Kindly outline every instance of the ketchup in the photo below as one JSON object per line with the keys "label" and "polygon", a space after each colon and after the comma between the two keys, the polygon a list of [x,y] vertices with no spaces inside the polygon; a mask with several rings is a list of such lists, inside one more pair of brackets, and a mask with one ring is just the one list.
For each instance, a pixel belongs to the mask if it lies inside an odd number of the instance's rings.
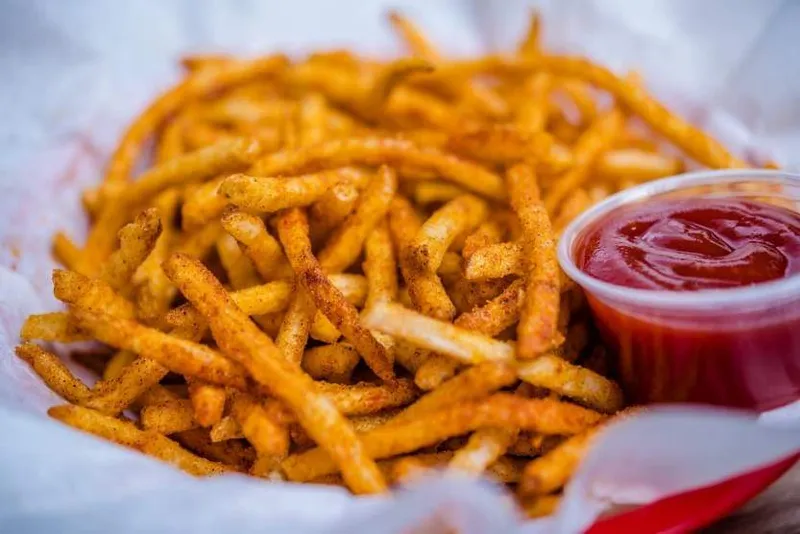
{"label": "ketchup", "polygon": [[[589,300],[602,333],[617,354],[619,377],[634,402],[689,401],[768,410],[800,398],[800,300],[764,303],[753,309],[693,310],[691,306],[678,311],[647,308],[623,309],[589,295]],[[577,239],[576,265],[589,275],[612,284],[639,289],[676,292],[731,289],[785,278],[800,272],[800,213],[763,202],[730,198],[687,198],[679,199],[658,199],[619,208],[594,222]]]}

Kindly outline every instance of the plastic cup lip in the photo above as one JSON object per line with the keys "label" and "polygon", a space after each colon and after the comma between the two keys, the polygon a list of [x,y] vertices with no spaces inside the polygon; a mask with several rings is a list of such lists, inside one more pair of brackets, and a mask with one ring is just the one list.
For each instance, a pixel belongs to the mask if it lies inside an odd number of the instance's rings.
{"label": "plastic cup lip", "polygon": [[604,300],[663,310],[718,310],[745,311],[750,308],[781,304],[793,298],[800,298],[800,274],[768,282],[738,288],[714,289],[681,292],[677,291],[631,288],[602,281],[582,271],[575,263],[572,252],[576,239],[587,226],[600,217],[620,207],[664,194],[696,186],[733,184],[744,181],[755,181],[792,187],[800,189],[800,175],[779,170],[741,169],[692,172],[650,182],[622,191],[604,200],[583,213],[571,222],[564,231],[558,245],[558,258],[562,268],[568,276],[590,294]]}

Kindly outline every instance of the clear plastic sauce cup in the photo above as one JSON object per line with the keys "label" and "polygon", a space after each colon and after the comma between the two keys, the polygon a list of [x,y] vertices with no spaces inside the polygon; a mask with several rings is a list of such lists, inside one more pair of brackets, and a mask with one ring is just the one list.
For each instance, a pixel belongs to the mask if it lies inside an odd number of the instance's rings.
{"label": "clear plastic sauce cup", "polygon": [[558,252],[562,268],[585,292],[599,330],[616,358],[616,371],[630,401],[638,403],[661,402],[697,402],[765,411],[800,399],[800,275],[742,287],[691,291],[635,289],[602,281],[582,271],[576,263],[576,255],[583,234],[600,218],[624,206],[655,199],[692,198],[733,198],[762,201],[800,212],[800,175],[764,170],[728,170],[692,173],[653,182],[629,189],[611,197],[582,214],[563,233]]}

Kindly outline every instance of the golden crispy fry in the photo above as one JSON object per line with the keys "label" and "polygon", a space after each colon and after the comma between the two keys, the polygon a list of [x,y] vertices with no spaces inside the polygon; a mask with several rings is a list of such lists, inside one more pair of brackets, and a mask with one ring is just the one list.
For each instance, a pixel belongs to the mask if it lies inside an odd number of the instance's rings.
{"label": "golden crispy fry", "polygon": [[276,457],[281,460],[288,453],[289,443],[288,429],[269,412],[255,399],[248,394],[242,392],[238,392],[233,395],[231,412],[234,418],[238,423],[245,437],[254,447],[260,456]]}
{"label": "golden crispy fry", "polygon": [[365,244],[365,260],[362,267],[368,283],[368,292],[364,307],[368,309],[380,302],[396,301],[398,290],[397,265],[387,222],[383,221],[376,226],[367,237]]}
{"label": "golden crispy fry", "polygon": [[448,202],[464,194],[464,189],[457,185],[447,182],[431,180],[433,181],[422,181],[415,186],[413,196],[416,203],[423,205],[437,203]]}
{"label": "golden crispy fry", "polygon": [[216,242],[216,246],[217,254],[219,258],[227,277],[229,285],[234,289],[241,290],[257,285],[260,281],[252,263],[239,247],[235,239],[230,234],[222,234]]}
{"label": "golden crispy fry", "polygon": [[109,360],[103,372],[102,376],[104,380],[110,380],[116,378],[122,374],[125,368],[136,360],[137,355],[128,351],[123,350],[115,353]]}
{"label": "golden crispy fry", "polygon": [[451,320],[455,315],[456,309],[446,292],[439,277],[433,272],[421,271],[412,264],[409,258],[408,250],[422,225],[420,220],[412,205],[404,197],[396,196],[392,201],[389,213],[389,222],[390,232],[398,252],[402,274],[406,283],[409,296],[415,307],[426,315],[445,320]]}
{"label": "golden crispy fry", "polygon": [[317,93],[313,93],[304,96],[299,105],[298,113],[299,144],[302,146],[312,145],[323,141],[327,132],[327,116],[328,112],[326,100],[323,96]]}
{"label": "golden crispy fry", "polygon": [[357,415],[372,414],[387,409],[406,405],[412,402],[418,396],[418,391],[409,379],[398,379],[394,381],[379,385],[364,383],[349,385],[321,382],[315,384],[316,390],[332,401],[341,413],[349,415]]}
{"label": "golden crispy fry", "polygon": [[136,216],[135,220],[121,229],[119,233],[120,248],[112,254],[103,267],[100,278],[115,291],[121,293],[128,285],[136,269],[141,265],[152,250],[161,231],[161,223],[159,213],[156,208],[150,208]]}
{"label": "golden crispy fry", "polygon": [[539,132],[544,130],[547,124],[550,96],[553,84],[551,76],[546,73],[538,73],[529,77],[524,84],[524,97],[516,111],[516,123],[522,131],[535,132]]}
{"label": "golden crispy fry", "polygon": [[207,460],[191,453],[181,447],[176,443],[162,435],[154,432],[138,430],[132,423],[102,414],[89,409],[71,405],[51,407],[48,411],[48,415],[68,425],[83,431],[137,450],[171,464],[195,476],[204,476],[221,474],[231,470],[228,466]]}
{"label": "golden crispy fry", "polygon": [[410,345],[405,343],[399,343],[395,340],[394,353],[395,361],[403,367],[412,373],[416,373],[419,368],[429,357],[429,352],[423,349],[417,349]]}
{"label": "golden crispy fry", "polygon": [[580,115],[580,123],[584,125],[589,124],[594,120],[597,114],[597,108],[596,103],[586,84],[578,80],[567,78],[558,81],[558,89],[567,95],[569,99],[578,111]]}
{"label": "golden crispy fry", "polygon": [[198,427],[198,423],[194,418],[194,413],[192,405],[190,401],[181,399],[177,399],[168,403],[147,406],[143,407],[140,415],[140,419],[142,426],[145,430],[152,430],[161,434],[167,435],[192,429]]}
{"label": "golden crispy fry", "polygon": [[226,415],[210,429],[210,438],[212,442],[217,442],[235,439],[239,439],[244,437],[240,425],[232,415]]}
{"label": "golden crispy fry", "polygon": [[302,367],[312,378],[340,384],[349,384],[353,370],[360,360],[358,353],[351,345],[344,343],[335,343],[337,344],[324,345],[305,350],[302,361]]}
{"label": "golden crispy fry", "polygon": [[342,272],[355,261],[360,253],[364,242],[374,226],[383,218],[397,189],[397,177],[393,170],[383,165],[361,196],[355,210],[333,233],[325,246],[319,253],[319,264],[325,272]]}
{"label": "golden crispy fry", "polygon": [[312,253],[308,232],[308,223],[304,213],[296,209],[284,211],[278,222],[278,234],[287,256],[301,283],[311,296],[316,306],[342,333],[360,353],[369,367],[382,379],[391,380],[394,375],[391,363],[384,348],[360,322],[357,310],[345,300],[340,291],[330,282]]}
{"label": "golden crispy fry", "polygon": [[210,221],[220,216],[228,204],[226,198],[222,196],[218,193],[220,186],[225,179],[225,176],[221,176],[198,185],[190,190],[185,196],[181,209],[181,223],[184,230],[190,231],[196,229]]}
{"label": "golden crispy fry", "polygon": [[395,31],[404,42],[410,53],[414,56],[431,61],[436,61],[439,55],[433,46],[415,25],[408,19],[397,11],[391,11],[388,15],[388,19]]}
{"label": "golden crispy fry", "polygon": [[342,337],[342,333],[337,328],[323,313],[317,310],[313,318],[309,331],[309,337],[318,341],[326,343],[333,343],[337,341]]}
{"label": "golden crispy fry", "polygon": [[341,140],[331,140],[311,147],[277,152],[263,158],[255,164],[251,172],[260,176],[286,175],[303,171],[312,167],[334,168],[354,164],[378,165],[383,164],[402,164],[434,171],[443,179],[450,181],[476,193],[502,201],[505,197],[505,191],[500,176],[480,166],[433,148],[421,148],[406,140],[387,138],[366,137]]}
{"label": "golden crispy fry", "polygon": [[[487,425],[503,428],[519,428],[549,434],[575,434],[599,422],[602,416],[577,406],[548,399],[526,399],[506,394],[496,394],[484,400],[452,405],[436,411],[421,414],[415,419],[399,424],[386,425],[362,435],[361,441],[369,457],[378,459],[402,454]],[[288,457],[282,464],[282,469],[291,481],[306,481],[335,471],[337,466],[323,449],[313,449],[306,452]]]}
{"label": "golden crispy fry", "polygon": [[[90,397],[83,403],[88,407],[109,415],[114,415],[118,414],[131,405],[138,399],[142,399],[146,394],[150,393],[167,374],[170,370],[154,360],[141,357],[136,359],[126,367],[118,376],[110,376],[96,383],[91,392]],[[158,399],[150,399],[156,404]]]}
{"label": "golden crispy fry", "polygon": [[492,219],[482,223],[478,228],[465,239],[462,254],[465,259],[469,259],[476,251],[487,246],[501,242],[506,232],[506,228],[502,221],[498,219]]}
{"label": "golden crispy fry", "polygon": [[533,56],[540,53],[541,41],[541,28],[542,24],[540,15],[538,11],[531,9],[529,15],[529,24],[525,34],[522,40],[517,47],[517,53],[522,56]]}
{"label": "golden crispy fry", "polygon": [[331,404],[316,393],[310,378],[283,359],[273,344],[236,306],[219,283],[200,263],[183,256],[175,255],[165,265],[166,272],[183,293],[203,314],[209,322],[216,340],[227,354],[242,363],[253,378],[290,406],[305,429],[317,443],[328,449],[339,465],[350,488],[356,492],[372,492],[385,490],[385,484],[374,462],[369,459],[352,430]]}
{"label": "golden crispy fry", "polygon": [[555,246],[555,242],[547,213],[541,201],[535,174],[529,165],[519,164],[508,170],[507,179],[511,204],[518,216],[523,230],[523,252],[526,283],[526,295],[517,332],[517,357],[523,359],[530,359],[543,352],[552,346],[556,331],[560,300],[559,269]]}
{"label": "golden crispy fry", "polygon": [[104,313],[117,317],[130,318],[135,316],[135,307],[130,301],[116,294],[110,286],[101,280],[91,279],[72,271],[54,270],[53,275],[54,295],[61,301],[78,308],[93,311]]}
{"label": "golden crispy fry", "polygon": [[184,153],[185,149],[183,139],[185,134],[184,130],[186,123],[185,117],[181,116],[172,119],[164,125],[158,139],[155,151],[156,153],[155,159],[157,163],[163,163],[179,156]]}
{"label": "golden crispy fry", "polygon": [[518,491],[522,495],[545,495],[561,488],[576,469],[585,452],[596,434],[597,428],[591,428],[566,440],[552,450],[526,465]]}
{"label": "golden crispy fry", "polygon": [[421,414],[433,411],[452,404],[479,399],[485,397],[499,389],[514,383],[516,379],[516,375],[512,366],[505,363],[485,362],[466,369],[456,376],[442,383],[440,387],[428,393],[403,411],[391,423],[398,423],[412,420]]}
{"label": "golden crispy fry", "polygon": [[519,377],[527,383],[546,388],[561,395],[575,399],[600,411],[608,413],[613,413],[622,408],[623,399],[621,390],[617,384],[590,370],[576,365],[571,364],[559,357],[551,354],[544,354],[531,361],[519,363],[518,372]]}
{"label": "golden crispy fry", "polygon": [[444,254],[457,236],[467,234],[476,228],[488,215],[488,206],[478,198],[471,195],[463,195],[449,202],[437,210],[422,226],[406,252],[409,258],[418,269],[435,273],[441,264]]}
{"label": "golden crispy fry", "polygon": [[69,270],[74,270],[78,265],[80,261],[81,252],[77,245],[63,232],[57,232],[53,238],[52,245],[52,253],[55,259],[64,267]]}
{"label": "golden crispy fry", "polygon": [[209,427],[217,423],[222,419],[227,397],[227,394],[224,388],[200,381],[193,378],[187,377],[188,389],[189,396],[193,410],[194,418],[200,426]]}
{"label": "golden crispy fry", "polygon": [[90,340],[90,336],[75,326],[70,320],[68,314],[60,312],[47,313],[29,316],[23,325],[20,334],[20,339],[24,341],[29,340],[37,340],[66,343]]}
{"label": "golden crispy fry", "polygon": [[522,244],[517,242],[502,242],[504,243],[491,244],[472,252],[466,260],[464,267],[464,275],[467,280],[480,281],[500,278],[511,275],[523,275],[524,268],[523,261]]}
{"label": "golden crispy fry", "polygon": [[[379,467],[386,472],[386,476],[394,483],[400,482],[406,483],[423,474],[430,469],[445,467],[455,454],[451,451],[442,451],[434,453],[424,453],[405,456],[395,459],[379,462]],[[500,457],[486,469],[486,473],[490,478],[500,483],[512,484],[518,482],[520,478],[521,468],[516,460],[506,457]]]}
{"label": "golden crispy fry", "polygon": [[649,151],[633,148],[610,150],[602,155],[595,166],[594,170],[601,177],[614,181],[631,180],[641,182],[678,174],[683,171],[683,164],[679,158],[671,157]]}
{"label": "golden crispy fry", "polygon": [[305,348],[309,335],[310,327],[316,313],[316,309],[310,296],[305,289],[296,284],[294,288],[293,295],[282,321],[275,341],[278,348],[287,360],[299,366],[302,362]]}
{"label": "golden crispy fry", "polygon": [[237,174],[227,177],[220,186],[219,194],[224,196],[228,201],[235,205],[250,211],[271,213],[287,208],[308,206],[321,198],[334,186],[339,182],[346,179],[351,171],[347,166],[338,169],[293,177],[269,178]]}
{"label": "golden crispy fry", "polygon": [[595,120],[592,124],[581,136],[576,143],[573,155],[575,162],[574,166],[568,171],[566,175],[554,183],[543,200],[548,212],[552,214],[556,213],[567,194],[574,189],[583,185],[593,164],[604,151],[611,147],[613,141],[622,129],[623,116],[618,109],[613,109]]}
{"label": "golden crispy fry", "polygon": [[258,217],[241,211],[229,210],[222,215],[221,220],[224,229],[237,240],[244,253],[248,256],[261,277],[266,281],[289,277],[293,274],[278,242],[268,231],[263,221]]}
{"label": "golden crispy fry", "polygon": [[46,351],[31,342],[16,347],[15,351],[18,357],[26,361],[52,391],[69,402],[79,404],[86,400],[90,392],[88,387],[84,384],[71,373],[56,355]]}

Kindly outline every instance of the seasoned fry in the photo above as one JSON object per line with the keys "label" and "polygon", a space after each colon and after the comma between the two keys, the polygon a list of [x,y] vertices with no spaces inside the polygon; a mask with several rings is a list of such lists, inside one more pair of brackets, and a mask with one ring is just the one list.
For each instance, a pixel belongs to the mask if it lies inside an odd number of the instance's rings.
{"label": "seasoned fry", "polygon": [[437,173],[440,177],[477,193],[493,199],[501,200],[505,199],[505,190],[500,176],[478,165],[433,148],[419,147],[407,140],[388,138],[367,137],[328,141],[306,148],[279,151],[263,158],[254,165],[251,172],[259,176],[271,176],[293,174],[314,167],[334,168],[354,164],[376,165],[400,163],[423,169],[429,169]]}
{"label": "seasoned fry", "polygon": [[232,415],[228,415],[223,417],[220,421],[213,426],[210,431],[210,438],[212,442],[217,442],[242,438],[244,437],[240,425]]}
{"label": "seasoned fry", "polygon": [[521,359],[530,359],[543,352],[552,346],[557,327],[560,301],[559,269],[554,240],[547,213],[540,199],[536,176],[529,165],[519,164],[508,170],[507,179],[511,204],[519,219],[523,230],[523,253],[526,284],[525,291],[526,295],[517,332],[517,357]]}
{"label": "seasoned fry", "polygon": [[204,476],[221,474],[231,470],[228,466],[207,460],[191,453],[182,448],[176,443],[158,433],[139,430],[132,423],[101,414],[92,410],[72,405],[54,406],[48,410],[48,415],[70,426],[139,451],[174,465],[190,474],[197,476]]}
{"label": "seasoned fry", "polygon": [[233,395],[232,413],[246,439],[252,444],[260,456],[276,457],[276,461],[285,457],[288,452],[289,438],[286,427],[261,405],[256,399],[245,393],[239,392]]}
{"label": "seasoned fry", "polygon": [[480,281],[500,278],[510,275],[522,275],[524,270],[522,244],[517,242],[506,242],[488,245],[473,252],[466,260],[464,267],[464,275],[467,280]]}
{"label": "seasoned fry", "polygon": [[243,251],[251,261],[263,280],[268,281],[288,277],[292,275],[291,269],[278,242],[268,231],[263,221],[258,217],[241,211],[229,210],[222,215],[221,222],[224,229],[236,239]]}
{"label": "seasoned fry", "polygon": [[64,267],[69,270],[75,270],[80,262],[81,251],[78,247],[67,235],[62,232],[57,232],[53,238],[52,245],[52,252],[55,259]]}
{"label": "seasoned fry", "polygon": [[632,148],[611,150],[603,154],[596,164],[594,170],[600,177],[615,181],[630,180],[641,182],[678,174],[682,171],[683,165],[679,158],[671,157],[649,151]]}
{"label": "seasoned fry", "polygon": [[73,375],[60,360],[57,356],[31,343],[26,343],[16,347],[15,351],[18,357],[27,362],[30,366],[42,379],[49,388],[68,402],[79,404],[85,401],[90,392],[89,388]]}
{"label": "seasoned fry", "polygon": [[535,161],[542,160],[542,165],[551,165],[548,161],[552,154],[553,138],[547,133],[534,130],[525,130],[514,125],[494,125],[490,127],[484,126],[471,126],[460,131],[452,134],[448,141],[448,148],[454,152],[475,159],[495,164],[508,164],[530,158]]}
{"label": "seasoned fry", "polygon": [[275,341],[278,348],[287,360],[299,366],[304,357],[304,350],[307,342],[312,321],[315,315],[316,309],[310,296],[305,289],[296,284],[294,288],[294,295],[291,300],[282,321]]}
{"label": "seasoned fry", "polygon": [[308,223],[304,213],[296,209],[292,209],[283,213],[278,222],[279,238],[290,262],[304,288],[311,296],[319,310],[334,324],[359,352],[370,367],[383,380],[391,380],[394,375],[391,363],[384,348],[361,323],[355,308],[348,303],[323,272],[320,264],[312,254],[310,241],[308,235]]}
{"label": "seasoned fry", "polygon": [[116,294],[110,286],[101,280],[91,279],[72,271],[53,270],[53,294],[61,301],[80,309],[96,312],[106,313],[116,317],[131,318],[135,316],[135,307],[130,301]]}
{"label": "seasoned fry", "polygon": [[569,438],[549,452],[531,462],[525,467],[519,489],[520,495],[545,495],[561,488],[574,471],[596,433],[596,428],[592,428]]}
{"label": "seasoned fry", "polygon": [[252,448],[236,440],[217,443],[212,442],[208,431],[203,429],[195,429],[176,434],[171,437],[191,451],[205,458],[231,466],[238,471],[247,472],[255,460],[255,452]]}
{"label": "seasoned fry", "polygon": [[92,338],[86,333],[77,328],[69,318],[68,314],[60,312],[47,313],[29,316],[23,325],[20,334],[20,339],[24,341],[31,340],[39,340],[43,341],[67,343],[90,340]]}
{"label": "seasoned fry", "polygon": [[234,238],[228,234],[222,234],[216,242],[216,251],[227,277],[227,281],[232,288],[241,290],[257,285],[259,280],[252,262],[245,256]]}
{"label": "seasoned fry", "polygon": [[340,467],[347,483],[354,492],[372,492],[385,490],[385,484],[380,473],[372,460],[367,456],[353,431],[330,403],[319,396],[314,390],[310,379],[282,358],[277,349],[236,306],[213,275],[197,262],[187,257],[175,255],[164,265],[168,275],[184,294],[203,314],[209,322],[216,339],[226,353],[241,362],[255,380],[269,389],[292,408],[303,426],[317,443],[327,448]]}
{"label": "seasoned fry", "polygon": [[[448,437],[461,434],[488,424],[502,428],[513,427],[549,434],[575,434],[599,422],[600,415],[577,406],[548,399],[525,399],[505,394],[496,394],[482,401],[476,401],[448,406],[440,410],[419,415],[416,419],[400,424],[381,427],[363,435],[361,440],[369,457],[378,459],[402,454],[440,441]],[[338,468],[323,449],[313,449],[303,453],[289,456],[282,464],[282,469],[291,481],[305,481],[334,472]]]}
{"label": "seasoned fry", "polygon": [[129,365],[135,361],[137,357],[136,354],[123,350],[115,353],[109,360],[102,374],[104,380],[110,380],[116,378],[122,374],[125,367]]}
{"label": "seasoned fry", "polygon": [[305,351],[302,361],[302,367],[312,378],[340,384],[349,384],[353,370],[360,360],[358,353],[351,345],[344,343],[336,343],[312,348]]}
{"label": "seasoned fry", "polygon": [[416,73],[432,72],[433,68],[431,64],[421,58],[403,58],[388,63],[378,74],[371,87],[364,98],[363,112],[366,117],[379,117],[394,89],[408,77]]}
{"label": "seasoned fry", "polygon": [[346,219],[354,211],[359,195],[359,190],[354,183],[342,182],[335,185],[316,202],[309,209],[310,229],[312,240],[315,244],[327,237],[329,233]]}
{"label": "seasoned fry", "polygon": [[142,410],[140,416],[142,427],[146,430],[152,430],[161,434],[167,435],[185,431],[198,427],[198,423],[195,419],[192,405],[190,401],[181,399],[177,399],[168,403],[146,406]]}
{"label": "seasoned fry", "polygon": [[363,308],[368,309],[378,303],[395,301],[398,293],[398,284],[396,262],[390,235],[387,223],[384,221],[376,226],[367,237],[365,244],[365,260],[363,264],[363,270],[367,279],[368,287],[367,297]]}
{"label": "seasoned fry", "polygon": [[183,229],[189,231],[194,230],[215,219],[221,215],[228,204],[226,198],[218,193],[219,189],[226,176],[221,176],[198,185],[186,194],[181,209],[181,221]]}
{"label": "seasoned fry", "polygon": [[464,194],[464,189],[456,185],[447,182],[433,181],[424,181],[417,184],[414,189],[413,197],[416,203],[423,205],[435,203],[448,202]]}
{"label": "seasoned fry", "polygon": [[223,416],[227,397],[227,394],[224,388],[210,384],[187,377],[188,389],[189,396],[193,410],[194,418],[200,426],[209,427],[219,422]]}

